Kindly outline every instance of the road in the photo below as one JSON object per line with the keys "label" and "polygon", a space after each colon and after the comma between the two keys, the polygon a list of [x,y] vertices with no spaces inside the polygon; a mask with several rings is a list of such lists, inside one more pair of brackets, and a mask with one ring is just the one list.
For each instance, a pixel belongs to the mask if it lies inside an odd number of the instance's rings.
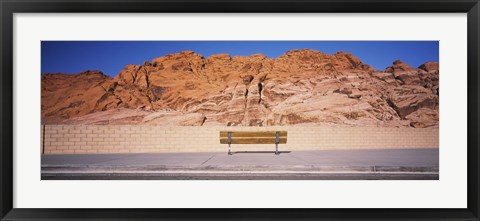
{"label": "road", "polygon": [[373,179],[406,180],[426,179],[435,180],[439,178],[439,153],[437,148],[430,148],[426,149],[379,149],[347,150],[285,151],[275,156],[273,152],[235,152],[230,156],[225,153],[216,152],[204,153],[172,153],[106,154],[56,155],[42,155],[42,179],[98,179],[102,180],[119,179],[185,179],[256,180],[289,180],[293,179],[308,180],[366,180]]}

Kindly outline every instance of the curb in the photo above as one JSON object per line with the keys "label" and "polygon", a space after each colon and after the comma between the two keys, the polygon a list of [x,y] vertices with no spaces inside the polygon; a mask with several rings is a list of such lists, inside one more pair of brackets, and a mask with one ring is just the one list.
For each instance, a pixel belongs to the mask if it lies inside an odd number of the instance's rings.
{"label": "curb", "polygon": [[260,165],[244,166],[227,165],[223,166],[205,166],[193,165],[173,166],[157,165],[135,166],[107,166],[85,165],[72,165],[68,166],[62,165],[42,165],[42,173],[48,172],[52,173],[61,171],[66,172],[84,172],[88,173],[105,172],[113,173],[114,172],[126,172],[130,173],[141,172],[148,172],[152,173],[165,172],[195,172],[202,171],[203,173],[214,172],[262,172],[260,173],[270,172],[274,173],[281,172],[287,173],[292,172],[317,172],[321,173],[336,172],[348,172],[352,173],[359,172],[386,172],[384,173],[398,172],[407,173],[405,172],[415,173],[438,173],[438,167],[417,167],[395,166],[312,166],[299,165],[285,166]]}

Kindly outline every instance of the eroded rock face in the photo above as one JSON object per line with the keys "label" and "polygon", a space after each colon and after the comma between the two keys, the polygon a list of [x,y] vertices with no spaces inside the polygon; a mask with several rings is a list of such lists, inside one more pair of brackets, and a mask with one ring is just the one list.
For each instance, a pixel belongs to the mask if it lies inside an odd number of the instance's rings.
{"label": "eroded rock face", "polygon": [[[97,101],[102,99],[106,95],[105,87],[101,86],[112,79],[99,71],[86,71],[75,75],[67,74],[48,74],[42,75],[41,82],[41,100],[42,122],[54,124],[63,122],[68,119],[77,117],[96,112],[98,108]],[[114,107],[117,105],[113,105],[110,107]]]}
{"label": "eroded rock face", "polygon": [[204,114],[198,113],[188,113],[184,114],[176,112],[167,112],[161,111],[159,112],[152,113],[148,115],[142,120],[141,124],[155,125],[168,126],[202,126],[206,118]]}
{"label": "eroded rock face", "polygon": [[439,68],[439,63],[435,62],[427,62],[425,63],[420,66],[419,65],[419,69],[421,69],[427,72],[438,72]]}
{"label": "eroded rock face", "polygon": [[206,58],[190,50],[154,59],[141,65],[128,65],[113,79],[98,72],[81,73],[77,75],[55,74],[42,75],[42,122],[47,124],[60,123],[87,124],[135,124],[204,126],[213,125],[236,126],[313,125],[337,125],[403,127],[438,127],[438,75],[438,63],[428,62],[415,69],[400,61],[396,61],[383,72],[375,72],[372,67],[364,63],[350,53],[340,52],[331,55],[312,50],[305,49],[289,51],[275,60],[260,54],[248,56],[231,56],[227,54],[214,55]]}
{"label": "eroded rock face", "polygon": [[413,127],[423,128],[426,127],[438,127],[439,125],[439,115],[438,111],[435,111],[435,109],[426,108],[422,108],[406,116],[405,118],[410,121],[410,125]]}
{"label": "eroded rock face", "polygon": [[388,96],[387,100],[393,108],[398,113],[399,117],[403,118],[412,113],[422,108],[436,109],[438,106],[438,97],[429,90],[419,86],[415,86],[410,85],[406,86],[402,86],[394,88],[388,91]]}
{"label": "eroded rock face", "polygon": [[152,114],[151,112],[133,109],[118,108],[116,109],[111,109],[109,110],[96,112],[79,117],[72,118],[67,120],[63,121],[64,124],[76,124],[93,125],[91,124],[98,125],[122,125],[137,124],[143,120],[147,115]]}

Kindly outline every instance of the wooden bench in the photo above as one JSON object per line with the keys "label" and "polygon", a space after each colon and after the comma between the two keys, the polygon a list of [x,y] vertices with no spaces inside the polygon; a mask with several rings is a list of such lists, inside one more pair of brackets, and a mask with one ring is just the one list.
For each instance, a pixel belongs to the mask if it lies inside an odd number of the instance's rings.
{"label": "wooden bench", "polygon": [[287,140],[287,131],[220,131],[220,144],[228,144],[228,155],[231,155],[231,144],[275,144],[276,147],[275,152],[276,156],[279,154],[278,149],[278,144],[286,144]]}

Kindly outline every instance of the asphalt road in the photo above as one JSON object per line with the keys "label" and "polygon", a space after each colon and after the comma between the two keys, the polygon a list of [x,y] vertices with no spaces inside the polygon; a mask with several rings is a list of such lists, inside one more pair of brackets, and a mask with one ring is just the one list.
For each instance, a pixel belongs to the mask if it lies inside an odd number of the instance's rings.
{"label": "asphalt road", "polygon": [[232,180],[289,180],[293,179],[310,180],[368,180],[372,179],[405,180],[434,180],[438,179],[439,153],[437,148],[429,149],[383,149],[361,150],[326,150],[281,152],[280,156],[270,152],[236,152],[230,156],[225,153],[156,153],[134,154],[93,154],[71,155],[42,155],[42,179],[98,179],[102,180],[135,179],[165,179],[169,180],[178,179],[194,180],[199,179]]}

